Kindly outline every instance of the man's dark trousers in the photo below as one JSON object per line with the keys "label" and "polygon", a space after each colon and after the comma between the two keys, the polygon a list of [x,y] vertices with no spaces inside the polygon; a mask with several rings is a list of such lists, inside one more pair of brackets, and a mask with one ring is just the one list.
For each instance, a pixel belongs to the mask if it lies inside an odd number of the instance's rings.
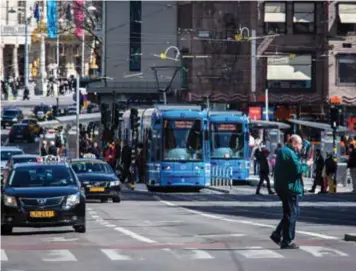
{"label": "man's dark trousers", "polygon": [[286,245],[290,243],[294,240],[295,236],[295,230],[297,217],[300,211],[299,204],[299,196],[291,192],[284,192],[276,191],[282,203],[283,213],[283,217],[277,227],[275,233],[279,236],[283,235],[283,239],[282,244]]}

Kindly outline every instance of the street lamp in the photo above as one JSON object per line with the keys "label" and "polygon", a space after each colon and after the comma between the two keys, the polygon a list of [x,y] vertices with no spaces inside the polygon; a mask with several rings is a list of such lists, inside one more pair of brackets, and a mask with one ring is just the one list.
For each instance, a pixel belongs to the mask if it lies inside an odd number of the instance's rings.
{"label": "street lamp", "polygon": [[[25,10],[25,62],[24,66],[25,72],[24,70],[25,82],[25,88],[29,87],[28,86],[28,71],[29,61],[28,42],[28,27],[29,23],[32,18],[32,16],[27,17],[27,7]],[[8,13],[13,14],[17,12],[13,7],[9,10],[8,9]]]}

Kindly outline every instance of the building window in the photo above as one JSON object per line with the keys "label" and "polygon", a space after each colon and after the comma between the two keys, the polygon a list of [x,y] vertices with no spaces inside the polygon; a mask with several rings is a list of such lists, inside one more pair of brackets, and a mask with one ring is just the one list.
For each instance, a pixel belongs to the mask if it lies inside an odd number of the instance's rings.
{"label": "building window", "polygon": [[294,57],[284,56],[271,56],[267,58],[267,87],[270,89],[283,89],[312,89],[312,59],[311,55],[295,55]]}
{"label": "building window", "polygon": [[18,10],[17,14],[18,20],[18,24],[22,24],[22,25],[26,23],[26,17],[25,19],[26,15],[25,13],[26,11],[26,1],[18,1]]}
{"label": "building window", "polygon": [[337,55],[337,84],[355,84],[356,82],[356,54],[341,54]]}
{"label": "building window", "polygon": [[339,3],[337,7],[338,13],[338,23],[337,25],[338,35],[356,35],[356,3]]}
{"label": "building window", "polygon": [[141,71],[141,40],[142,10],[142,2],[140,1],[130,1],[130,41],[129,60],[130,58],[129,69],[131,71]]}
{"label": "building window", "polygon": [[286,3],[284,2],[265,2],[264,5],[264,29],[266,34],[277,34],[286,33]]}
{"label": "building window", "polygon": [[314,33],[315,31],[315,3],[302,3],[298,2],[293,4],[294,15],[293,16],[293,21],[294,33]]}

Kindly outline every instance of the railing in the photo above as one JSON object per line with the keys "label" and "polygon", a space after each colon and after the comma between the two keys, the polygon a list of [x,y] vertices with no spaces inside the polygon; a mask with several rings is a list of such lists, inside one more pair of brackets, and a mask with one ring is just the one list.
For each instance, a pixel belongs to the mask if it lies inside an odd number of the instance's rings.
{"label": "railing", "polygon": [[227,167],[213,166],[211,169],[211,186],[228,186],[231,188],[233,184],[233,168],[231,167]]}

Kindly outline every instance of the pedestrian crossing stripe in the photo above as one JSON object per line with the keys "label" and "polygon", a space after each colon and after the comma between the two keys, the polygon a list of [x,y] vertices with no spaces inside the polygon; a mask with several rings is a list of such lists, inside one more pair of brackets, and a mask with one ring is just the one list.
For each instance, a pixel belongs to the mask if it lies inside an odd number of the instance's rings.
{"label": "pedestrian crossing stripe", "polygon": [[[234,253],[246,259],[254,260],[263,259],[273,259],[289,257],[290,254],[283,255],[285,251],[276,252],[276,251],[257,246],[251,247],[241,247],[234,250]],[[178,260],[213,260],[215,257],[205,250],[192,248],[182,248],[178,249],[170,248],[164,248],[160,250],[166,252]],[[42,262],[76,262],[78,260],[74,253],[67,249],[59,249],[55,250],[35,250],[40,255]],[[150,257],[146,257],[136,252],[134,256],[132,251],[125,251],[118,249],[98,249],[108,259],[112,261],[125,261],[146,260],[150,260]],[[300,253],[306,253],[313,257],[321,258],[322,257],[348,257],[349,255],[344,252],[335,249],[319,246],[300,246]],[[1,249],[1,261],[12,261],[12,255],[17,252],[22,253],[24,251],[8,250]],[[22,254],[21,261],[25,261],[26,254]],[[19,259],[18,257],[14,256],[15,261]]]}

